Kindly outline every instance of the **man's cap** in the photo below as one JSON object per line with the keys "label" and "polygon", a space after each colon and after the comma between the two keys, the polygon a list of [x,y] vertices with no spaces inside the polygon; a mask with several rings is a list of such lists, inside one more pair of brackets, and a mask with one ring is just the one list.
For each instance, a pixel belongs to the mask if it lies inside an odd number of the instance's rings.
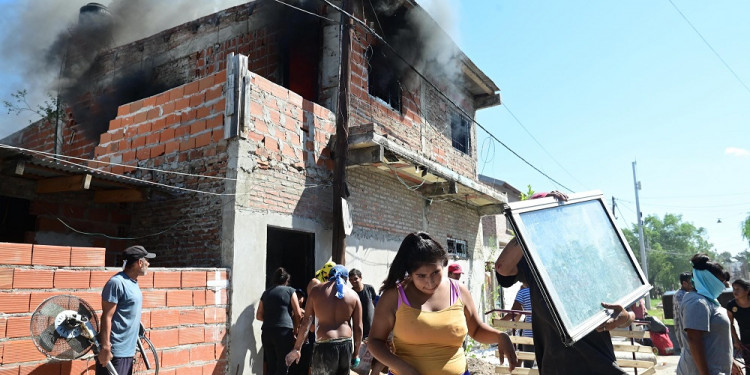
{"label": "man's cap", "polygon": [[449,264],[448,271],[450,273],[457,273],[462,274],[464,273],[460,265],[455,263],[450,265]]}
{"label": "man's cap", "polygon": [[148,252],[144,247],[139,245],[134,245],[136,246],[131,246],[123,250],[123,255],[126,259],[131,260],[135,260],[145,258],[151,259],[156,257],[156,254]]}

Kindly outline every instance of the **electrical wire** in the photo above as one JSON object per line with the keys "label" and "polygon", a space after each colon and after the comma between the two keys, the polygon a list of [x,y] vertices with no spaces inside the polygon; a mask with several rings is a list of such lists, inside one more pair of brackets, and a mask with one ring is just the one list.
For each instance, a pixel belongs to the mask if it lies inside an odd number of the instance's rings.
{"label": "electrical wire", "polygon": [[721,62],[734,77],[744,88],[750,94],[750,88],[739,76],[734,70],[725,60],[713,47],[697,28],[693,24],[686,16],[677,6],[672,0],[668,0],[669,2],[679,14],[685,21],[693,30]]}
{"label": "electrical wire", "polygon": [[174,228],[181,223],[186,221],[184,218],[178,221],[168,228],[158,232],[141,236],[135,237],[122,237],[112,236],[102,233],[87,232],[79,230],[73,227],[67,223],[59,217],[55,217],[57,220],[70,230],[77,233],[84,235],[96,237],[102,237],[115,240],[134,240],[157,236],[170,231]]}
{"label": "electrical wire", "polygon": [[[157,172],[167,174],[211,179],[237,181],[237,179],[227,177],[215,176],[201,175],[172,171],[158,169],[118,163],[100,161],[100,160],[80,158],[61,154],[51,153],[43,151],[28,149],[4,144],[0,144],[0,148],[2,148],[33,153],[54,158],[63,158],[85,162],[92,163],[102,164],[106,166],[119,166],[141,170]],[[79,165],[76,162],[75,165]]]}
{"label": "electrical wire", "polygon": [[[176,190],[208,195],[219,196],[232,197],[248,195],[253,193],[218,193],[175,186],[138,178],[130,176],[107,171],[94,168],[84,164],[80,164],[69,161],[62,158],[59,156],[65,156],[18,147],[0,144],[0,148],[13,149],[38,154],[45,158],[51,159],[64,164],[81,168],[86,170],[111,176],[131,181],[161,187],[170,190]],[[314,188],[331,186],[331,183],[325,183],[321,184],[305,184],[304,188]],[[187,174],[176,172],[177,174],[203,178],[219,178],[214,176],[210,176]],[[90,159],[75,158],[83,161],[110,164],[114,164]],[[169,173],[168,171],[154,170],[158,172]],[[138,168],[130,165],[124,165],[131,168]],[[237,181],[236,179],[226,178],[230,180]]]}
{"label": "electrical wire", "polygon": [[538,140],[524,125],[516,115],[512,112],[507,103],[507,101],[503,101],[502,107],[506,108],[505,109],[516,122],[532,139],[558,166],[572,178],[582,185],[586,185],[579,180],[575,177],[560,163],[558,161]]}
{"label": "electrical wire", "polygon": [[462,114],[473,122],[489,136],[523,162],[536,171],[554,183],[570,192],[574,191],[553,178],[531,163],[503,142],[470,115],[462,108],[452,100],[439,88],[414,66],[397,52],[394,47],[389,44],[385,39],[372,29],[365,23],[349,13],[327,0],[320,0],[327,4],[347,17],[359,24],[372,35],[391,50],[392,54],[393,53],[425,82],[436,91],[436,93],[458,110]]}
{"label": "electrical wire", "polygon": [[291,8],[305,13],[334,23],[334,24],[338,24],[338,22],[324,16],[306,10],[287,3],[283,1],[279,0],[273,0],[273,1]]}

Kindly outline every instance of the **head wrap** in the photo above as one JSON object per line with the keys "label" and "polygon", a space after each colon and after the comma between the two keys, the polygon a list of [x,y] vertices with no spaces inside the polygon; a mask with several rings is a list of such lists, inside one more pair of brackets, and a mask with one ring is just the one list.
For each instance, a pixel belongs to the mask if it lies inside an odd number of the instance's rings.
{"label": "head wrap", "polygon": [[329,274],[329,280],[335,282],[336,286],[336,296],[339,300],[344,298],[344,288],[346,284],[346,280],[348,279],[348,272],[347,268],[341,265],[337,265],[332,268]]}
{"label": "head wrap", "polygon": [[700,270],[694,269],[693,274],[693,282],[696,289],[697,293],[706,297],[715,305],[720,305],[717,299],[718,297],[726,287],[722,281],[721,281],[708,270]]}
{"label": "head wrap", "polygon": [[328,281],[329,277],[329,273],[330,271],[336,264],[335,262],[329,261],[329,262],[325,263],[322,268],[318,270],[315,274],[315,278],[319,280],[320,282],[324,283]]}

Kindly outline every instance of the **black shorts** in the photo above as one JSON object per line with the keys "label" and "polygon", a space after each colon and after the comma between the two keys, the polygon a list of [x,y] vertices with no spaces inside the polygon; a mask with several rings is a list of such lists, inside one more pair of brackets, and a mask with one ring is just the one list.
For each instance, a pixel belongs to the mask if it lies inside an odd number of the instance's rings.
{"label": "black shorts", "polygon": [[353,349],[351,338],[346,338],[314,343],[311,367],[311,375],[349,375]]}
{"label": "black shorts", "polygon": [[[134,358],[132,357],[114,357],[111,361],[115,369],[119,375],[131,375],[133,366]],[[106,368],[99,364],[98,359],[96,362],[96,367],[95,371],[96,375],[109,375],[109,372]]]}

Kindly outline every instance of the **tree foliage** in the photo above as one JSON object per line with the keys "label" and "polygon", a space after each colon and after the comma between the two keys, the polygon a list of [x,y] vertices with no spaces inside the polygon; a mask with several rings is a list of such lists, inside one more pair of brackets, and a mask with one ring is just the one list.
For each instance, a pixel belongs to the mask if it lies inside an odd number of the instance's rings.
{"label": "tree foliage", "polygon": [[527,200],[531,198],[535,193],[536,192],[532,189],[531,185],[527,185],[527,193],[521,192],[521,200]]}
{"label": "tree foliage", "polygon": [[[647,258],[649,283],[664,290],[672,290],[677,286],[680,273],[691,270],[690,259],[694,254],[701,252],[706,253],[714,259],[721,261],[721,257],[713,252],[713,245],[705,239],[706,231],[703,227],[696,227],[691,223],[682,221],[682,215],[667,213],[663,219],[653,215],[647,216],[644,220],[643,229]],[[623,232],[629,244],[640,262],[640,256],[637,225],[633,225],[632,231],[626,228]]]}
{"label": "tree foliage", "polygon": [[[2,104],[6,109],[8,114],[12,113],[18,116],[24,113],[29,112],[36,114],[42,119],[48,122],[55,122],[59,109],[59,99],[49,94],[47,99],[43,103],[34,105],[30,104],[27,98],[28,94],[27,90],[23,89],[10,94],[11,98],[10,100],[3,100]],[[30,120],[31,123],[37,120]]]}
{"label": "tree foliage", "polygon": [[750,213],[747,218],[742,222],[741,227],[741,233],[743,238],[747,240],[750,245]]}

